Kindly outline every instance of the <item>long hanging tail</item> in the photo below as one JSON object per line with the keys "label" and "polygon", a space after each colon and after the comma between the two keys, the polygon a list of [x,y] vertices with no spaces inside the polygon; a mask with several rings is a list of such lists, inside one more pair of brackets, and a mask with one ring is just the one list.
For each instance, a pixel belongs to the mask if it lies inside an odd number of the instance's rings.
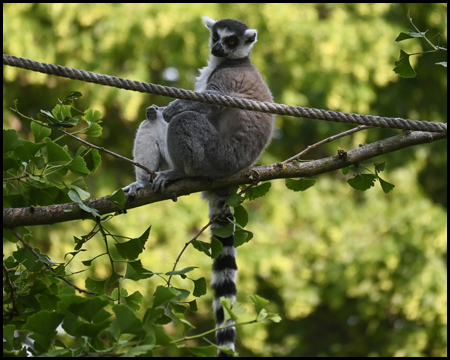
{"label": "long hanging tail", "polygon": [[[215,298],[213,303],[216,319],[216,327],[233,324],[233,320],[228,320],[224,324],[224,311],[220,301],[220,297],[224,297],[232,299],[233,304],[236,298],[236,278],[237,274],[236,255],[236,250],[234,246],[234,233],[231,236],[224,238],[214,235],[214,237],[220,240],[223,245],[223,252],[214,260],[212,281],[211,285],[215,292]],[[234,220],[231,209],[225,202],[230,193],[228,189],[215,190],[217,191],[204,192],[203,197],[209,201],[209,215],[211,220],[216,216],[219,218],[210,226],[213,228],[225,227],[229,223],[228,219]],[[231,349],[235,350],[235,326],[216,331],[217,345],[226,345]],[[220,357],[226,357],[231,355],[229,355],[219,350],[217,354]]]}

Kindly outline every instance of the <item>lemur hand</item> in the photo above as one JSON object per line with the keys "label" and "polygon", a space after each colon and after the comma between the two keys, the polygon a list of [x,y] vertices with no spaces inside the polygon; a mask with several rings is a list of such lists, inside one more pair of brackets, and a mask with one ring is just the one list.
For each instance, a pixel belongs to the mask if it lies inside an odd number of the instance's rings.
{"label": "lemur hand", "polygon": [[169,104],[168,106],[164,108],[163,115],[164,119],[168,122],[176,115],[182,112],[186,111],[191,110],[192,104],[192,102],[190,101],[178,99]]}

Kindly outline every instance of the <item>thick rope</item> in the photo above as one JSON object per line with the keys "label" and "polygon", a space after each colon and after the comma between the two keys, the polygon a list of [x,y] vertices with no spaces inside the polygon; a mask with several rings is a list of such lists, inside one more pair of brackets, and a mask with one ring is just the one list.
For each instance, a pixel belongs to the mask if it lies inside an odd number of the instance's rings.
{"label": "thick rope", "polygon": [[175,98],[191,100],[229,107],[275,114],[346,123],[366,125],[374,127],[433,132],[447,132],[447,124],[423,121],[415,121],[407,119],[383,117],[331,111],[310,108],[250,100],[226,96],[221,96],[170,87],[120,78],[67,67],[39,62],[3,54],[3,64],[57,76],[114,87]]}

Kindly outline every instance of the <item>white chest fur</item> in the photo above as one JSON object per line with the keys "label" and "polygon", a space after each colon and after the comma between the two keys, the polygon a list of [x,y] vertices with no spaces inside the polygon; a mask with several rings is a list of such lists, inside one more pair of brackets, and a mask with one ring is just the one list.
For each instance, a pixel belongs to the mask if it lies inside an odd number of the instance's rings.
{"label": "white chest fur", "polygon": [[211,74],[214,70],[224,59],[210,55],[210,59],[208,60],[208,64],[206,67],[199,69],[200,75],[196,79],[195,87],[195,91],[200,92],[202,92],[206,90],[208,82],[208,80]]}

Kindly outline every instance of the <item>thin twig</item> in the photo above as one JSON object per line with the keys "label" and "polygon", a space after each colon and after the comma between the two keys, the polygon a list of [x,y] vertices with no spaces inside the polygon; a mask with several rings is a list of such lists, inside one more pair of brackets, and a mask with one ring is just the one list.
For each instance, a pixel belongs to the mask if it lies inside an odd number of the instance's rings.
{"label": "thin twig", "polygon": [[[80,288],[64,277],[56,272],[51,266],[45,263],[43,263],[53,274],[55,276],[59,278],[74,288],[81,293],[85,293],[97,296],[100,294],[93,292],[86,290]],[[27,249],[31,251],[32,254],[39,259],[42,257],[27,243],[17,231],[16,229],[12,229],[13,234],[18,238]]]}
{"label": "thin twig", "polygon": [[[192,239],[187,242],[181,251],[175,262],[174,266],[172,270],[173,271],[175,271],[177,265],[182,255],[188,246],[200,236],[215,220],[216,222],[217,217],[215,217],[209,221]],[[167,285],[170,286],[170,282],[173,275],[170,275],[169,279],[168,280]]]}
{"label": "thin twig", "polygon": [[9,273],[10,269],[7,268],[5,262],[3,262],[3,271],[4,269],[6,283],[10,286],[11,290],[11,296],[10,296],[12,303],[12,311],[9,313],[4,313],[4,315],[9,317],[11,320],[15,315],[19,315],[19,312],[16,307],[16,292],[17,288],[14,283],[10,280]]}
{"label": "thin twig", "polygon": [[233,327],[251,324],[260,322],[264,321],[268,321],[266,320],[262,320],[254,319],[256,320],[251,320],[246,322],[236,323],[225,325],[215,328],[209,330],[203,333],[196,335],[190,336],[186,336],[182,338],[171,341],[172,344],[195,339],[205,337],[205,336],[218,331],[221,330]]}
{"label": "thin twig", "polygon": [[152,176],[153,180],[156,176],[156,173],[143,165],[125,157],[102,147],[96,146],[84,140],[65,131],[60,129],[57,129],[61,132],[81,142],[91,148],[98,149],[96,150],[102,151],[119,159],[129,162],[134,165],[141,168]]}
{"label": "thin twig", "polygon": [[357,132],[368,129],[373,128],[370,126],[363,125],[346,131],[327,138],[309,146],[301,152],[298,154],[282,162],[282,164],[286,164],[287,163],[298,159],[310,151],[325,143],[327,143],[337,139]]}

